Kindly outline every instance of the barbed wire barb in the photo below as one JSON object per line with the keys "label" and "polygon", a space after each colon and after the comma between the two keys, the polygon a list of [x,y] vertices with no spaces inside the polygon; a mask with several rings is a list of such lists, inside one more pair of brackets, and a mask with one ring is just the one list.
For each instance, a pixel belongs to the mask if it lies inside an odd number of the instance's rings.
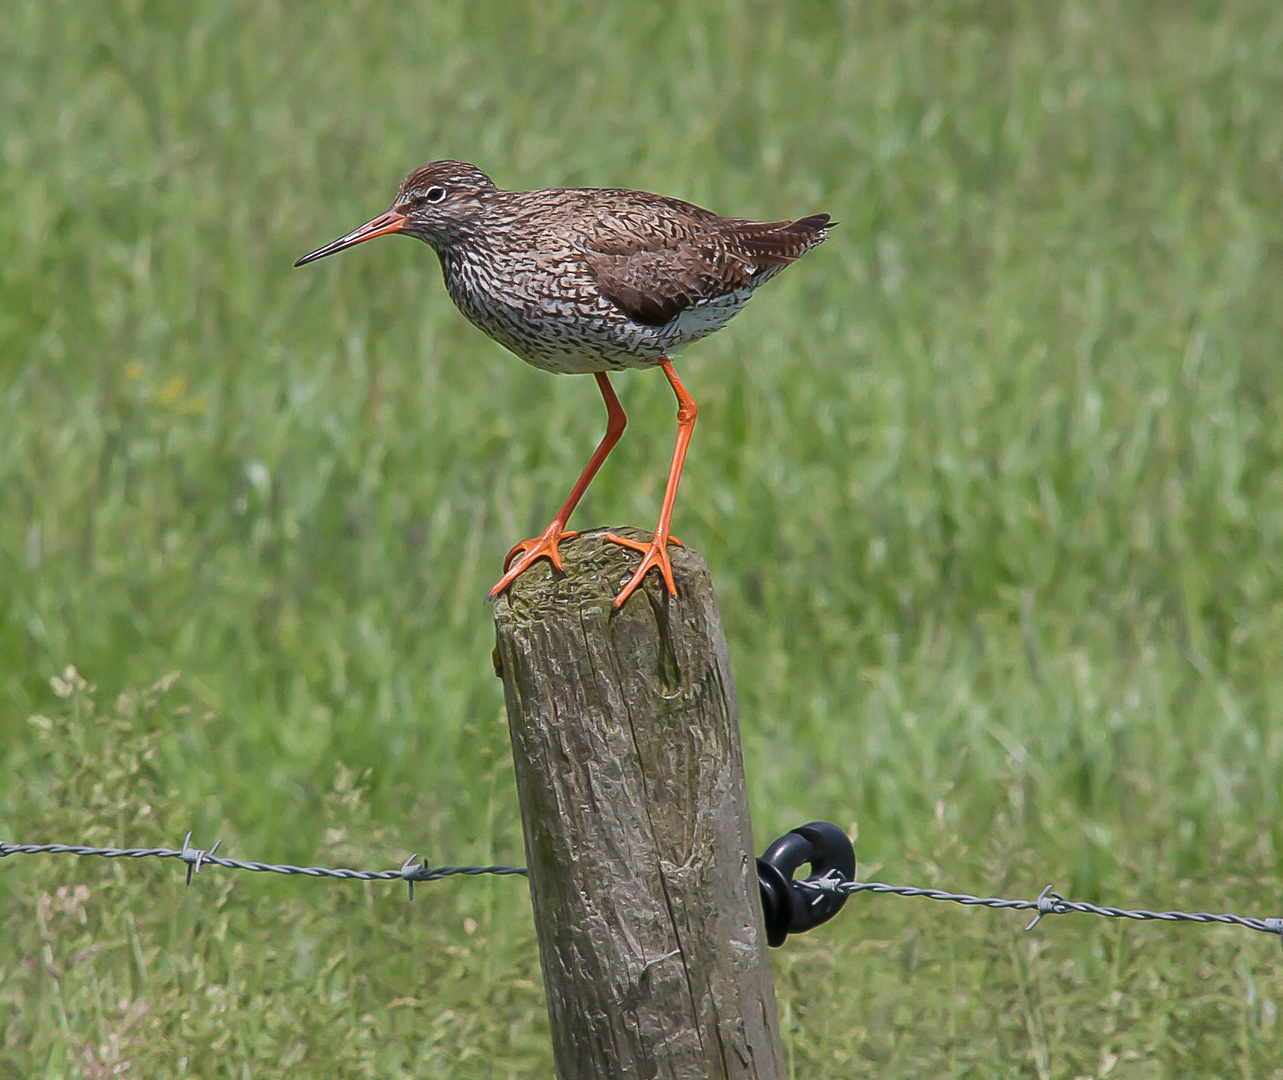
{"label": "barbed wire barb", "polygon": [[[414,886],[416,878],[414,874],[416,869],[413,864],[420,857],[415,852],[401,865],[400,872],[403,879],[407,882],[409,903],[414,901]],[[425,857],[418,869],[426,871],[430,865]]]}
{"label": "barbed wire barb", "polygon": [[1044,915],[1056,913],[1056,902],[1065,900],[1062,896],[1052,891],[1053,887],[1049,884],[1045,886],[1035,902],[1037,906],[1037,913],[1031,921],[1024,928],[1026,932],[1031,931],[1040,921]]}
{"label": "barbed wire barb", "polygon": [[202,863],[215,853],[223,841],[220,837],[208,851],[190,848],[191,831],[189,830],[185,836],[179,857],[187,864],[186,887],[190,888],[193,873],[199,873]]}

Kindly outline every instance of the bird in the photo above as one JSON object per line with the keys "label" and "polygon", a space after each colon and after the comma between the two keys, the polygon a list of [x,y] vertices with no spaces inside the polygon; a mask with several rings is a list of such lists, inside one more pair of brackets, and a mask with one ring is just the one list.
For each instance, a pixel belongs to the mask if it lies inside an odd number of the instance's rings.
{"label": "bird", "polygon": [[756,289],[824,240],[835,221],[822,212],[790,221],[763,222],[724,217],[682,200],[639,190],[598,188],[499,189],[481,169],[463,161],[437,160],[416,169],[401,183],[389,210],[295,262],[299,267],[379,236],[400,233],[426,242],[439,257],[446,289],[460,312],[480,330],[534,367],[558,374],[593,374],[606,405],[607,430],[563,504],[542,534],[516,543],[503,562],[504,573],[487,595],[493,601],[536,561],[545,558],[562,574],[558,543],[579,534],[566,528],[577,503],[624,431],[627,420],[607,374],[615,370],[660,367],[677,398],[677,435],[656,527],[649,544],[607,532],[603,539],[641,553],[640,565],[612,602],[617,611],[652,569],[658,569],[670,595],[677,596],[668,554],[673,506],[698,407],[672,367],[671,354],[721,328],[742,309]]}

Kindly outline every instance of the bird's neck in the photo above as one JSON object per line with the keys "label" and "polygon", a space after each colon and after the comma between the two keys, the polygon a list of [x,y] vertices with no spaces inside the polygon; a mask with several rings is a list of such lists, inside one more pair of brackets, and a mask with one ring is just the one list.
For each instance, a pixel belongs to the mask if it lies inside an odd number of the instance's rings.
{"label": "bird's neck", "polygon": [[463,303],[461,298],[486,277],[485,269],[487,261],[485,253],[486,243],[483,236],[463,234],[446,244],[433,245],[441,264],[444,282],[448,290],[457,303]]}

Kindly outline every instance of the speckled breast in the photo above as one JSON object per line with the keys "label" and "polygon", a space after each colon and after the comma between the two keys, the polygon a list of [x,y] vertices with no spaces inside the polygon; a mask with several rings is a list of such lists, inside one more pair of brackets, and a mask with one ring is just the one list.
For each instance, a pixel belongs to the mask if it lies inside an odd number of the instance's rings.
{"label": "speckled breast", "polygon": [[743,307],[753,290],[745,289],[693,305],[662,327],[635,323],[599,292],[587,268],[569,250],[560,259],[529,259],[498,251],[453,251],[442,259],[445,284],[454,303],[470,322],[529,364],[554,373],[586,373],[655,366],[664,357],[720,328]]}

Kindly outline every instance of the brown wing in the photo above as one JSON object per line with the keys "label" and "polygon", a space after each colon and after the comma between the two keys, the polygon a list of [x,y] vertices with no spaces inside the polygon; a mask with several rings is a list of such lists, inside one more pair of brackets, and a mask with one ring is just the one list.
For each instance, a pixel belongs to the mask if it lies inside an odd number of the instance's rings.
{"label": "brown wing", "polygon": [[602,294],[634,321],[644,325],[663,326],[700,301],[714,298],[752,285],[752,276],[744,265],[711,246],[682,240],[668,246],[638,247],[631,251],[592,254],[589,259],[589,267]]}
{"label": "brown wing", "polygon": [[656,222],[656,228],[623,230],[595,239],[587,262],[601,293],[634,321],[645,325],[664,326],[694,304],[754,286],[823,240],[830,223],[829,215],[816,215],[793,222],[762,223],[721,218],[704,211],[706,218],[675,222]]}

